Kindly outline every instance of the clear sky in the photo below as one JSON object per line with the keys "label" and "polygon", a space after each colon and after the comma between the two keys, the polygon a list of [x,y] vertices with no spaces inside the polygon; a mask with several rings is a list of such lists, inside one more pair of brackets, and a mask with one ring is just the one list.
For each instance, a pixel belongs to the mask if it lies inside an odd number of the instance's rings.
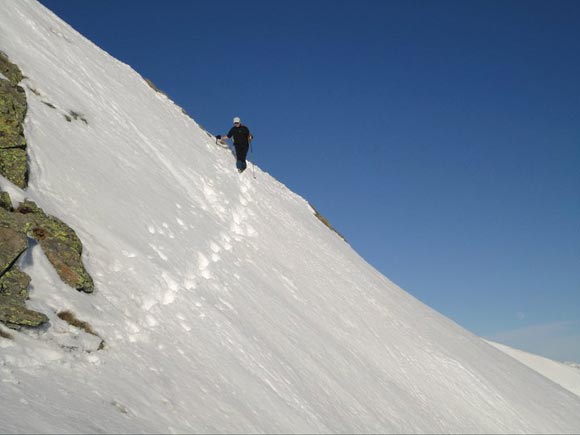
{"label": "clear sky", "polygon": [[478,335],[556,359],[580,361],[580,1],[317,1],[41,0],[43,4],[105,50],[151,80],[212,134],[226,134],[234,116],[240,116],[254,134],[254,151],[248,158],[314,204],[366,260],[410,293]]}

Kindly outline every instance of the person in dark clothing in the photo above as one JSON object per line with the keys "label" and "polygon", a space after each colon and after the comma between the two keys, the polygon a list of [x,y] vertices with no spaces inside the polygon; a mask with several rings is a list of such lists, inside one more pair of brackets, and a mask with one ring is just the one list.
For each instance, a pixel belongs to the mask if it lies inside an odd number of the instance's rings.
{"label": "person in dark clothing", "polygon": [[[249,148],[249,143],[253,138],[247,126],[241,124],[241,121],[239,117],[235,117],[233,120],[234,125],[225,137],[228,139],[233,138],[234,145],[236,153],[236,160],[237,158],[236,167],[241,174],[246,168],[246,158]],[[224,138],[223,136],[216,136],[220,139]]]}

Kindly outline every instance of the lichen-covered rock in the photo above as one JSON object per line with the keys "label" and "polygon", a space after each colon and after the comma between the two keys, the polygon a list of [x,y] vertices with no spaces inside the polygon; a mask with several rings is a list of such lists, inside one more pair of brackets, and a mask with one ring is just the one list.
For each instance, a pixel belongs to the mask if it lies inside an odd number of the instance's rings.
{"label": "lichen-covered rock", "polygon": [[71,247],[77,254],[82,254],[82,244],[75,231],[59,219],[53,216],[48,215],[32,201],[26,200],[17,207],[16,213],[27,216],[27,221],[33,225],[29,225],[27,229],[29,236],[34,238],[40,242],[48,238],[55,238],[60,240]]}
{"label": "lichen-covered rock", "polygon": [[16,209],[16,213],[26,217],[24,224],[24,228],[27,234],[39,242],[48,259],[55,268],[61,279],[67,284],[80,291],[91,293],[94,289],[93,280],[86,270],[82,262],[82,243],[74,231],[67,225],[57,218],[46,214],[33,201],[25,201]]}
{"label": "lichen-covered rock", "polygon": [[22,253],[27,249],[28,245],[27,239],[25,235],[10,228],[0,228],[0,276],[2,276],[15,262]]}
{"label": "lichen-covered rock", "polygon": [[28,326],[37,326],[49,321],[44,314],[29,310],[24,306],[28,296],[28,287],[30,283],[30,277],[19,269],[15,264],[16,260],[28,247],[28,241],[25,233],[18,230],[17,219],[7,219],[12,213],[0,207],[0,321],[11,327]]}
{"label": "lichen-covered rock", "polygon": [[81,254],[72,248],[66,241],[53,237],[47,237],[40,240],[40,243],[48,259],[54,267],[62,280],[69,285],[78,290],[89,293],[93,291],[94,285],[92,278],[86,271],[81,260]]}
{"label": "lichen-covered rock", "polygon": [[48,321],[47,316],[41,313],[27,309],[24,305],[16,301],[15,300],[0,293],[0,321],[11,327],[27,326],[34,327],[39,326]]}
{"label": "lichen-covered rock", "polygon": [[13,213],[0,207],[0,227],[8,228],[26,235],[38,241],[48,259],[55,268],[61,279],[67,284],[80,291],[91,293],[94,289],[94,282],[82,263],[82,243],[73,229],[55,217],[48,215],[32,201],[27,200],[20,204]]}
{"label": "lichen-covered rock", "polygon": [[[15,264],[16,260],[28,247],[28,241],[25,233],[5,226],[0,226],[0,321],[11,327],[28,326],[38,326],[49,320],[44,314],[29,310],[25,306],[25,302],[28,297],[28,287],[30,283],[30,277],[19,269]],[[12,213],[0,208],[0,217],[9,215]],[[6,224],[0,218],[0,224]]]}
{"label": "lichen-covered rock", "polygon": [[26,141],[24,136],[23,125],[27,109],[27,105],[25,93],[23,88],[0,78],[0,174],[21,188],[26,188],[28,181],[29,168],[26,147]]}
{"label": "lichen-covered rock", "polygon": [[29,167],[27,153],[25,149],[18,148],[2,149],[0,147],[0,174],[17,186],[23,189],[27,187],[29,178]]}
{"label": "lichen-covered rock", "polygon": [[12,212],[4,208],[0,207],[0,227],[12,229],[26,234],[28,231],[28,229],[32,227],[32,224],[28,222],[28,218],[24,215],[18,213]]}
{"label": "lichen-covered rock", "polygon": [[23,77],[21,72],[17,65],[10,62],[8,58],[4,53],[0,51],[0,73],[1,73],[10,80],[10,83],[17,84],[21,81]]}
{"label": "lichen-covered rock", "polygon": [[23,124],[27,109],[27,102],[25,92],[23,88],[4,80],[0,80],[0,148],[26,147],[26,143],[23,131]]}
{"label": "lichen-covered rock", "polygon": [[16,266],[12,266],[5,274],[0,277],[0,294],[16,302],[24,304],[28,297],[29,293],[28,288],[30,284],[31,278]]}
{"label": "lichen-covered rock", "polygon": [[13,209],[12,202],[8,192],[6,192],[0,191],[0,208],[2,208],[8,211],[12,211]]}
{"label": "lichen-covered rock", "polygon": [[[0,191],[0,321],[13,328],[24,326],[39,326],[49,320],[45,315],[26,308],[25,303],[28,298],[28,288],[31,278],[16,266],[15,262],[28,246],[27,236],[37,240],[63,281],[77,289],[92,293],[94,286],[92,279],[83,266],[81,258],[82,245],[75,232],[60,220],[46,214],[33,202],[27,200],[14,211],[9,194]],[[28,183],[29,169],[23,125],[27,110],[27,104],[25,90],[17,84],[24,78],[18,67],[10,62],[5,54],[0,52],[0,101],[0,174],[21,188],[26,188]]]}

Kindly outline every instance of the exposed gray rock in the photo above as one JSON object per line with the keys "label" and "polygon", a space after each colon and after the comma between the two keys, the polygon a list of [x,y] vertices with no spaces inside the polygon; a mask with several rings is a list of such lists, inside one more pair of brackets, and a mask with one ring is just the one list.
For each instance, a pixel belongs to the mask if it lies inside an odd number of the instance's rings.
{"label": "exposed gray rock", "polygon": [[0,50],[0,73],[6,77],[12,84],[17,84],[21,81],[23,77],[21,72],[17,65],[11,63],[5,53]]}
{"label": "exposed gray rock", "polygon": [[39,326],[48,321],[47,316],[41,313],[29,310],[22,304],[15,300],[0,293],[0,321],[4,323],[8,326],[17,329],[21,326],[29,326],[34,327]]}
{"label": "exposed gray rock", "polygon": [[5,210],[12,211],[13,209],[12,202],[8,193],[6,192],[0,191],[0,208],[4,208]]}
{"label": "exposed gray rock", "polygon": [[27,249],[28,245],[27,239],[25,234],[19,232],[9,228],[0,228],[0,276],[2,276],[16,261],[21,254]]}
{"label": "exposed gray rock", "polygon": [[82,262],[82,243],[74,231],[67,225],[57,218],[46,214],[32,201],[25,201],[17,208],[15,213],[26,217],[24,225],[28,235],[38,241],[50,262],[55,268],[61,279],[66,283],[76,289],[90,294],[94,289],[93,280],[86,270]]}
{"label": "exposed gray rock", "polygon": [[93,280],[85,269],[81,259],[82,251],[82,243],[74,231],[60,220],[47,214],[32,201],[24,201],[16,210],[10,211],[5,208],[0,208],[0,321],[11,327],[26,326],[38,326],[48,320],[45,315],[27,309],[24,304],[28,297],[28,287],[31,279],[15,265],[16,260],[28,247],[28,236],[37,240],[51,263],[63,281],[78,290],[86,292],[92,292],[94,288]]}
{"label": "exposed gray rock", "polygon": [[27,109],[27,103],[24,89],[16,84],[23,78],[17,67],[9,62],[7,58],[0,51],[0,70],[9,80],[0,79],[0,174],[21,188],[25,188],[28,182],[29,170],[26,148],[27,144],[24,136],[23,125]]}
{"label": "exposed gray rock", "polygon": [[37,326],[49,320],[44,314],[29,310],[25,306],[25,302],[28,297],[28,286],[30,282],[30,277],[23,272],[14,264],[18,258],[28,246],[26,235],[12,229],[0,227],[0,321],[11,327],[28,326]]}
{"label": "exposed gray rock", "polygon": [[[49,320],[44,314],[27,309],[25,305],[31,278],[15,265],[18,258],[28,248],[28,237],[36,239],[63,281],[78,290],[91,293],[95,287],[93,281],[82,263],[82,244],[75,232],[60,220],[47,214],[32,201],[24,201],[15,211],[9,195],[5,192],[0,192],[0,321],[12,328],[23,326],[39,326]],[[23,88],[17,85],[23,77],[18,67],[10,62],[5,54],[0,51],[0,174],[21,188],[27,188],[29,169],[23,125],[27,110],[26,94]],[[80,120],[88,124],[87,120],[79,113],[70,111],[71,119]],[[31,89],[38,96],[39,92]]]}
{"label": "exposed gray rock", "polygon": [[1,294],[17,302],[24,304],[27,299],[29,294],[28,289],[31,279],[27,274],[22,271],[16,266],[11,266],[13,267],[0,277],[0,294]]}

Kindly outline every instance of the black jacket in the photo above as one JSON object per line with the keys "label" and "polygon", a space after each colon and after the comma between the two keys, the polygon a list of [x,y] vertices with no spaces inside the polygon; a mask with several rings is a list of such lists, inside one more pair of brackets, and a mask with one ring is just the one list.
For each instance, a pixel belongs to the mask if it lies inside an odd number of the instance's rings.
{"label": "black jacket", "polygon": [[231,128],[227,135],[228,139],[233,137],[234,144],[241,145],[249,145],[249,140],[251,136],[249,129],[243,125],[235,126]]}

